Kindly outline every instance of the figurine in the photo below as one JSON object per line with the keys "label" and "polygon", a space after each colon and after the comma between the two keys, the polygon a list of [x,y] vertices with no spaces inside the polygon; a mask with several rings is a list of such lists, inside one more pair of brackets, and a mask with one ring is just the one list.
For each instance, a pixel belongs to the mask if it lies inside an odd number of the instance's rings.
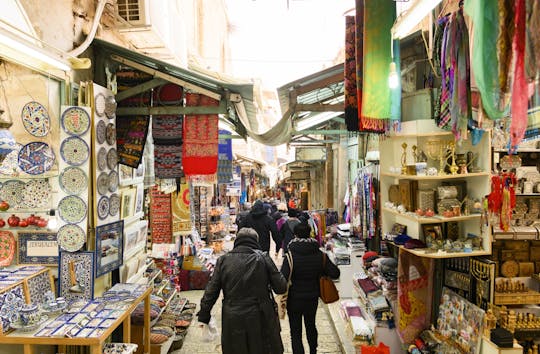
{"label": "figurine", "polygon": [[512,333],[514,333],[516,328],[516,315],[514,310],[510,310],[508,316],[507,330],[511,332]]}

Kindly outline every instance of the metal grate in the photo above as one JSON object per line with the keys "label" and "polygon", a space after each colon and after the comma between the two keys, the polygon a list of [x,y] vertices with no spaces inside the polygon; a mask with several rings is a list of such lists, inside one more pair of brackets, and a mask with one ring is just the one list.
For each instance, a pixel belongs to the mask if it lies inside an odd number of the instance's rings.
{"label": "metal grate", "polygon": [[129,22],[134,21],[139,21],[141,16],[141,12],[139,0],[118,0],[118,13],[120,17]]}

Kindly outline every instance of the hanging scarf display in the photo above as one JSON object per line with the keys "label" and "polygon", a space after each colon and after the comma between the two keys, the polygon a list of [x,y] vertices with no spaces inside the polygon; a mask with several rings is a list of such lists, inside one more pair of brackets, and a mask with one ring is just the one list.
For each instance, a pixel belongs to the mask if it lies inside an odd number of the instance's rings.
{"label": "hanging scarf display", "polygon": [[514,36],[514,2],[506,0],[498,0],[499,18],[499,34],[497,43],[499,62],[499,83],[501,92],[506,93],[510,91],[509,69],[512,58],[512,40]]}
{"label": "hanging scarf display", "polygon": [[453,88],[453,78],[454,72],[451,63],[447,55],[448,50],[450,27],[448,15],[438,20],[443,28],[441,43],[440,59],[441,77],[441,92],[439,102],[440,108],[440,112],[438,116],[438,126],[441,128],[446,128],[451,120],[450,108],[450,104]]}
{"label": "hanging scarf display", "polygon": [[386,132],[391,116],[391,91],[389,87],[387,78],[389,77],[391,59],[391,31],[395,18],[395,2],[391,0],[364,0],[364,20],[363,51],[364,55],[361,118],[360,130],[381,133]]}
{"label": "hanging scarf display", "polygon": [[359,235],[362,238],[371,238],[375,236],[377,232],[377,222],[378,218],[377,211],[377,188],[379,169],[379,165],[369,165],[358,170],[358,174],[351,188],[350,198],[351,212],[351,226],[353,227],[355,235]]}
{"label": "hanging scarf display", "polygon": [[363,78],[363,73],[364,41],[363,37],[364,29],[364,0],[356,0],[355,7],[356,11],[355,18],[355,56],[356,78],[356,86],[357,94],[356,92],[357,102],[357,115],[356,119],[357,123],[357,129],[358,131],[361,123],[360,118],[362,108],[362,100]]}
{"label": "hanging scarf display", "polygon": [[348,131],[358,131],[358,108],[357,89],[356,85],[357,81],[356,72],[355,27],[355,16],[346,16],[345,51],[344,76],[345,117],[346,125]]}
{"label": "hanging scarf display", "polygon": [[537,30],[540,28],[540,2],[535,0],[529,0],[532,4],[530,8],[530,15],[528,18],[529,22],[528,31],[529,29],[530,42],[534,56],[531,60],[535,63],[536,74],[540,69],[540,31]]}
{"label": "hanging scarf display", "polygon": [[516,149],[523,138],[527,127],[527,106],[528,102],[527,83],[525,75],[525,27],[526,23],[525,4],[525,0],[517,0],[515,10],[515,27],[513,43],[513,48],[515,59],[514,74],[514,78],[512,90],[511,113],[512,118],[510,127],[511,141],[511,150]]}
{"label": "hanging scarf display", "polygon": [[394,132],[400,131],[401,113],[401,96],[402,92],[401,81],[400,54],[400,40],[394,40],[392,44],[393,48],[393,52],[394,62],[396,66],[396,73],[398,78],[398,84],[395,88],[391,88],[391,96],[390,100],[391,104],[390,111],[390,127]]}
{"label": "hanging scarf display", "polygon": [[[183,134],[183,147],[182,162],[185,175],[208,175],[216,173],[217,169],[218,155],[218,115],[186,115],[184,119]],[[200,94],[188,93],[186,96],[186,106],[219,106],[219,101]]]}

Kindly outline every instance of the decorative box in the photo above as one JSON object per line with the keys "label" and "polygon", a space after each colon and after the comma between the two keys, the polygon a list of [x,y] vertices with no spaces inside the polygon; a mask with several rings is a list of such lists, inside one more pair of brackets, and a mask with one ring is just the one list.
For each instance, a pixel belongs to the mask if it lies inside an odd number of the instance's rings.
{"label": "decorative box", "polygon": [[401,203],[406,207],[407,211],[414,211],[416,208],[416,192],[418,188],[418,181],[403,179],[399,181],[399,187],[401,199]]}
{"label": "decorative box", "polygon": [[493,236],[495,240],[512,240],[515,238],[515,234],[512,227],[509,228],[509,230],[505,231],[498,227],[494,227],[493,230]]}
{"label": "decorative box", "polygon": [[440,184],[443,186],[455,186],[457,189],[457,195],[455,198],[461,201],[463,201],[466,195],[467,196],[468,195],[472,198],[476,196],[474,195],[475,194],[471,195],[468,194],[467,187],[467,181],[465,180],[453,180],[451,181],[444,181]]}
{"label": "decorative box", "polygon": [[519,262],[519,276],[522,277],[529,277],[533,275],[534,273],[534,262]]}
{"label": "decorative box", "polygon": [[538,231],[535,227],[529,226],[515,226],[513,228],[516,236],[516,240],[536,240],[538,235]]}
{"label": "decorative box", "polygon": [[458,189],[456,186],[452,185],[447,185],[449,186],[439,186],[437,189],[438,199],[454,199],[458,197]]}
{"label": "decorative box", "polygon": [[434,210],[435,208],[435,201],[434,190],[418,190],[417,195],[417,204],[418,202],[417,208],[420,209],[424,210],[424,211],[428,209]]}
{"label": "decorative box", "polygon": [[456,207],[460,208],[461,207],[461,203],[456,199],[441,199],[437,204],[437,213],[441,215],[446,211],[453,211]]}
{"label": "decorative box", "polygon": [[501,260],[504,261],[508,260],[525,261],[529,261],[529,254],[528,250],[506,250],[506,249],[501,251]]}

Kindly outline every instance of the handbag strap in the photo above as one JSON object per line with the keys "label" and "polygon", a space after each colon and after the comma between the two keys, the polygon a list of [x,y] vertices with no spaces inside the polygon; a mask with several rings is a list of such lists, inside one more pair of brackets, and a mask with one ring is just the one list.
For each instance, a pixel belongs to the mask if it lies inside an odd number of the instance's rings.
{"label": "handbag strap", "polygon": [[288,278],[288,280],[287,284],[289,285],[291,282],[292,275],[293,269],[293,259],[291,254],[289,253],[291,252],[287,252],[286,254],[286,258],[287,258],[289,264],[290,270]]}

